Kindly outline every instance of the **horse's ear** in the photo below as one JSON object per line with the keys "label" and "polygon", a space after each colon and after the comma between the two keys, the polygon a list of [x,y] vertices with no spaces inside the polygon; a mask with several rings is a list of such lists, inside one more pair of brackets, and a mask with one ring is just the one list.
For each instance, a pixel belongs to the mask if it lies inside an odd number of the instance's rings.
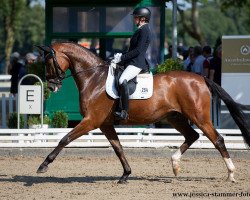
{"label": "horse's ear", "polygon": [[50,53],[51,52],[51,48],[47,46],[34,45],[34,46],[43,51],[45,52],[43,53]]}

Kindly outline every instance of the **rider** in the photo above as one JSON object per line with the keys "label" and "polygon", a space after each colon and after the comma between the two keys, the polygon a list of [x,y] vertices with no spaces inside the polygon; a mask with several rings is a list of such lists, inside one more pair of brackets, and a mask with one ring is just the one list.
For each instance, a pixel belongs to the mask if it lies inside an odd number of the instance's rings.
{"label": "rider", "polygon": [[151,38],[151,34],[150,29],[148,24],[150,19],[151,13],[149,9],[145,7],[139,7],[134,10],[132,14],[134,19],[134,22],[138,29],[133,35],[130,40],[130,46],[128,52],[124,54],[114,54],[114,58],[111,62],[116,64],[118,63],[125,66],[125,69],[119,79],[119,83],[121,90],[120,104],[121,112],[115,112],[116,116],[123,120],[128,118],[128,103],[129,97],[128,84],[127,86],[128,81],[132,79],[138,75],[142,70],[149,70],[149,64],[146,58],[146,52],[150,43]]}

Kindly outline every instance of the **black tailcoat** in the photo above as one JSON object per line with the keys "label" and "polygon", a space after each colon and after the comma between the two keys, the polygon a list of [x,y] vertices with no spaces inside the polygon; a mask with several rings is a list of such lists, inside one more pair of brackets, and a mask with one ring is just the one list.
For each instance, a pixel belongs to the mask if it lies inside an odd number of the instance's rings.
{"label": "black tailcoat", "polygon": [[131,38],[130,42],[130,46],[128,52],[122,55],[121,58],[121,64],[126,66],[131,65],[133,65],[144,70],[148,70],[149,66],[149,64],[146,58],[146,52],[150,43],[151,38],[151,34],[150,29],[148,24],[145,24],[136,31]]}

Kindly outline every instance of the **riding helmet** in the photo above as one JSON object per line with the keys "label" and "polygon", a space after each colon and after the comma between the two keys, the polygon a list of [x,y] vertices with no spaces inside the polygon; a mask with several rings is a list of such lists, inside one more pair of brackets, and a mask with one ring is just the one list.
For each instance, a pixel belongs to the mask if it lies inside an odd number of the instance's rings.
{"label": "riding helmet", "polygon": [[137,9],[136,7],[132,14],[133,16],[144,17],[149,21],[151,16],[151,12],[148,8],[144,7],[138,7]]}

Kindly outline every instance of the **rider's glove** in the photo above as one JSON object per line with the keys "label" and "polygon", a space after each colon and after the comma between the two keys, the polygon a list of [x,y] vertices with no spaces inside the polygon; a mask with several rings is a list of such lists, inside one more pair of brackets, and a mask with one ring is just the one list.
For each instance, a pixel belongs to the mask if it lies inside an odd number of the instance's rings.
{"label": "rider's glove", "polygon": [[116,69],[116,63],[112,62],[111,61],[110,66],[111,68]]}
{"label": "rider's glove", "polygon": [[112,62],[115,63],[119,63],[121,60],[122,53],[116,53],[114,56],[114,57],[111,62],[112,64]]}

